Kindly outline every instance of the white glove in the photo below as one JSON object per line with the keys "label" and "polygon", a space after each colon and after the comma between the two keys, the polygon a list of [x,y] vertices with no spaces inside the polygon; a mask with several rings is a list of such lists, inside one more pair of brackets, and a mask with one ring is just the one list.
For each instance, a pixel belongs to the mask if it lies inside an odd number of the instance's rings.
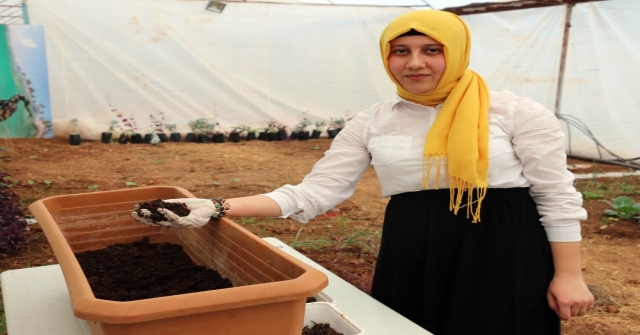
{"label": "white glove", "polygon": [[[181,198],[177,199],[171,199],[163,200],[164,202],[179,203],[184,203],[191,212],[186,216],[180,216],[167,209],[159,208],[157,212],[164,215],[168,221],[153,222],[151,218],[151,211],[144,209],[141,210],[142,216],[135,211],[130,214],[133,218],[147,225],[154,226],[161,226],[177,228],[181,228],[202,227],[211,220],[223,216],[225,211],[229,210],[228,205],[221,199],[212,200],[208,199],[190,198]],[[140,207],[136,205],[134,207],[137,211]]]}

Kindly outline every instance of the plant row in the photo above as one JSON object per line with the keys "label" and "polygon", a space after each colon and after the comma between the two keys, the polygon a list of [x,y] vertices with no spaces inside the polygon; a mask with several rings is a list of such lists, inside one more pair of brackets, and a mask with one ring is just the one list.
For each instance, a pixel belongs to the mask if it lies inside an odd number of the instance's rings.
{"label": "plant row", "polygon": [[[288,126],[272,121],[266,121],[266,127],[254,128],[244,125],[233,126],[231,132],[223,132],[218,130],[219,123],[205,118],[199,118],[188,123],[191,130],[184,139],[185,142],[213,143],[232,142],[238,142],[242,140],[256,140],[272,141],[318,139],[325,130],[328,138],[334,138],[343,128],[349,119],[348,117],[330,118],[329,122],[322,119],[312,120],[305,111],[300,118],[299,122],[293,126],[291,131],[287,131]],[[157,144],[168,141],[175,142],[183,142],[182,134],[176,131],[176,123],[164,123],[164,114],[160,111],[159,116],[149,114],[151,125],[145,134],[139,133],[135,117],[126,117],[113,108],[113,111],[119,119],[110,121],[109,130],[101,133],[101,142],[106,143],[117,142],[122,144],[131,143],[142,143]],[[79,146],[81,139],[78,130],[78,119],[74,118],[70,122],[70,144]],[[308,130],[310,126],[314,126],[313,130]],[[169,137],[165,131],[169,132]]]}

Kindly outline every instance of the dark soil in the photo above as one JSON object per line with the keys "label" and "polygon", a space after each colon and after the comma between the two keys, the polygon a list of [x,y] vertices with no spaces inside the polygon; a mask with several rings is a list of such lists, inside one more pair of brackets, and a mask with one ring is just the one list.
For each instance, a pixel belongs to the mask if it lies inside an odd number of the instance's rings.
{"label": "dark soil", "polygon": [[137,208],[135,211],[141,216],[143,216],[142,209],[148,210],[152,213],[150,217],[154,223],[164,221],[168,221],[165,215],[156,211],[160,208],[167,209],[171,211],[175,214],[182,217],[187,216],[190,212],[185,203],[181,203],[165,202],[161,199],[157,199],[139,203],[137,204]]}
{"label": "dark soil", "polygon": [[[167,243],[151,244],[146,237],[141,241],[125,244],[116,244],[102,249],[75,254],[96,298],[115,301],[128,301],[234,287],[228,279],[223,277],[215,270],[195,265],[180,245]],[[311,327],[305,326],[302,331],[302,335],[343,335],[336,331],[327,323],[317,323]],[[156,208],[163,202],[159,199],[154,201],[144,203],[147,209]],[[307,303],[317,301],[314,297],[307,297]]]}
{"label": "dark soil", "polygon": [[330,326],[328,323],[317,323],[319,324],[314,324],[311,328],[307,326],[303,327],[302,335],[343,335],[343,334],[336,331],[332,328]]}
{"label": "dark soil", "polygon": [[232,283],[228,279],[223,277],[215,270],[194,264],[180,245],[167,243],[151,244],[146,238],[141,241],[127,244],[116,244],[103,249],[78,253],[76,256],[87,278],[96,298],[117,301],[127,301],[213,290],[232,287]]}

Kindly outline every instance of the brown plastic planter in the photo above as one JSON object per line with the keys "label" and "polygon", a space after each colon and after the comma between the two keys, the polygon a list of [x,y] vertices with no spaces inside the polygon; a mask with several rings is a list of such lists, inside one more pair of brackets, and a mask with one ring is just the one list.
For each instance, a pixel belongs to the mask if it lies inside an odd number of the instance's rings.
{"label": "brown plastic planter", "polygon": [[[34,202],[28,207],[44,231],[64,274],[75,316],[88,321],[92,335],[173,335],[177,334],[272,335],[300,335],[304,324],[306,298],[314,295],[329,284],[325,274],[286,254],[225,218],[213,221],[201,228],[177,229],[145,226],[128,216],[135,204],[143,200],[194,197],[183,188],[159,186],[112,191],[56,196]],[[125,302],[96,299],[74,254],[82,251],[100,249],[116,243],[129,243],[139,240],[146,235],[151,242],[167,242],[180,244],[196,263],[215,269],[234,283],[232,288]]]}

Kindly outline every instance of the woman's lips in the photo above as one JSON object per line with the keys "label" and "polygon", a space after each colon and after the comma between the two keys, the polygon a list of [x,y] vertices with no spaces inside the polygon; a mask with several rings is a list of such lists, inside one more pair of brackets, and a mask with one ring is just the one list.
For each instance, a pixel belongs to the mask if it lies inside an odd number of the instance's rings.
{"label": "woman's lips", "polygon": [[405,75],[405,77],[411,80],[420,80],[425,78],[429,76],[430,75],[424,74],[413,74],[411,75]]}

